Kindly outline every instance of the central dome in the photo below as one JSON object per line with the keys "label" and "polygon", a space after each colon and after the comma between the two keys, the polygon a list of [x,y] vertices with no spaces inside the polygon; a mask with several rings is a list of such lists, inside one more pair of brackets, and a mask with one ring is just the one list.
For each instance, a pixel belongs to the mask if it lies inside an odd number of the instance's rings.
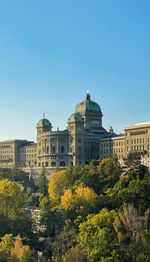
{"label": "central dome", "polygon": [[75,113],[79,113],[87,111],[94,112],[101,112],[101,108],[100,107],[96,102],[92,101],[91,102],[90,95],[91,94],[87,94],[85,99],[86,100],[82,102],[77,105],[75,109]]}

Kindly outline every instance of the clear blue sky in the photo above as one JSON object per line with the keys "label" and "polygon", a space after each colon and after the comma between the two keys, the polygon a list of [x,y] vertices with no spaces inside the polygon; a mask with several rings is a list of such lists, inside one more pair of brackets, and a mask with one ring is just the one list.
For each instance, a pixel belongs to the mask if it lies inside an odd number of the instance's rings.
{"label": "clear blue sky", "polygon": [[55,130],[58,125],[60,129],[66,128],[68,118],[73,111],[77,103],[83,100],[88,89],[92,99],[100,104],[103,114],[103,125],[107,130],[111,124],[116,132],[123,132],[123,127],[136,123],[150,121],[150,0],[144,0],[42,0],[0,0],[0,140],[15,138],[29,139],[36,140],[36,124],[45,111]]}

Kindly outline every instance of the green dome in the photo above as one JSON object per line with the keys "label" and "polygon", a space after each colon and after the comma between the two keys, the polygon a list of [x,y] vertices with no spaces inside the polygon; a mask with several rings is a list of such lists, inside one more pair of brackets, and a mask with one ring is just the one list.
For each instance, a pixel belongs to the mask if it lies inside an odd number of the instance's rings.
{"label": "green dome", "polygon": [[97,112],[101,112],[101,108],[100,107],[97,103],[90,100],[90,95],[88,94],[87,93],[86,97],[85,101],[84,101],[80,103],[76,106],[75,111],[77,113],[85,112],[86,111]]}
{"label": "green dome", "polygon": [[51,126],[51,124],[49,120],[47,119],[41,119],[38,123],[37,125],[40,126]]}
{"label": "green dome", "polygon": [[73,120],[83,121],[82,116],[80,114],[76,113],[75,113],[71,115],[69,119],[69,121],[75,121]]}

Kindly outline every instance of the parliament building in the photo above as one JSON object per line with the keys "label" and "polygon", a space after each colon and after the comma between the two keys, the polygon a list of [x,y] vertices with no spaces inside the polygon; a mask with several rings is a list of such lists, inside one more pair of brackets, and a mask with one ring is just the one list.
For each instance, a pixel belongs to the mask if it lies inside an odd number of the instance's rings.
{"label": "parliament building", "polygon": [[119,135],[115,134],[111,126],[109,131],[103,128],[102,121],[103,114],[99,105],[95,102],[91,100],[89,92],[87,93],[84,101],[79,103],[76,107],[74,113],[68,118],[68,125],[66,130],[61,130],[53,131],[51,122],[43,117],[37,124],[37,143],[25,140],[9,140],[0,142],[0,167],[3,168],[18,167],[34,175],[38,174],[44,166],[49,174],[57,169],[64,169],[71,165],[74,166],[80,163],[88,164],[93,159],[113,157],[114,154],[117,154],[119,161],[122,162],[129,152],[140,152],[142,157],[142,163],[150,168],[150,122],[129,126],[124,128],[124,134]]}

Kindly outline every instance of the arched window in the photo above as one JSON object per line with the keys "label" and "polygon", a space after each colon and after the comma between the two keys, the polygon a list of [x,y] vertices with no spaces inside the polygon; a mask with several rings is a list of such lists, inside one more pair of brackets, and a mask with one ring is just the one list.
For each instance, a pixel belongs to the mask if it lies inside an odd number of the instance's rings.
{"label": "arched window", "polygon": [[61,161],[60,164],[61,167],[65,167],[65,162]]}
{"label": "arched window", "polygon": [[56,166],[56,162],[52,161],[54,162],[51,162],[51,166],[53,167]]}

